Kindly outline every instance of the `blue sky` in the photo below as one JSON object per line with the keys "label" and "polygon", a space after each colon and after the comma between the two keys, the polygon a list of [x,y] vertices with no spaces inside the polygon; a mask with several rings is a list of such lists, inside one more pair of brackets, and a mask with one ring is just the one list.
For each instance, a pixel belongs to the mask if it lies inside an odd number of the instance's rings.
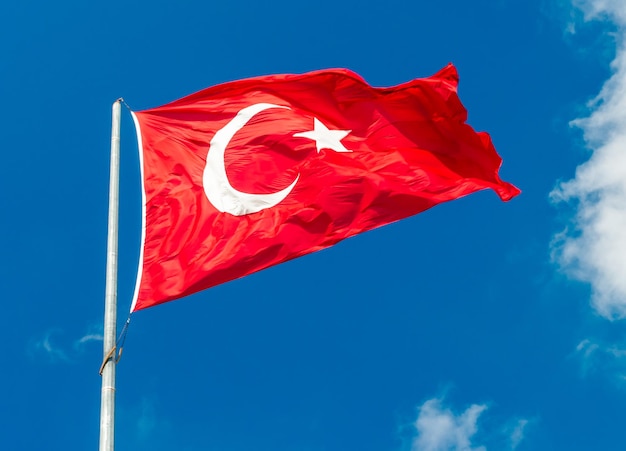
{"label": "blue sky", "polygon": [[[4,393],[0,408],[0,440],[8,450],[83,450],[98,447],[99,414],[111,103],[122,95],[135,111],[157,106],[213,84],[251,76],[347,66],[376,86],[388,86],[432,74],[452,61],[462,77],[459,90],[473,128],[489,131],[504,162],[501,175],[524,192],[506,205],[487,190],[434,208],[425,213],[345,241],[333,247],[181,300],[138,312],[133,317],[117,379],[116,449],[120,450],[425,451],[452,450],[626,450],[623,428],[626,390],[626,208],[626,8],[622,0],[488,0],[436,2],[407,1],[227,2],[33,2],[4,2],[0,7],[0,86],[3,171],[0,180],[3,219],[0,223],[3,363],[0,380]],[[119,288],[120,324],[125,320],[134,287],[140,240],[140,185],[136,139],[130,115],[123,111],[122,134]]]}

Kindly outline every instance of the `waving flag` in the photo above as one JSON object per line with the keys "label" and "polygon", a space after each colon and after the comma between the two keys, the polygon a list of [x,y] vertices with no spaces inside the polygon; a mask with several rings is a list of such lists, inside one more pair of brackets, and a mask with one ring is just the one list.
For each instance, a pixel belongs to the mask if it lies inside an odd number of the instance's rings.
{"label": "waving flag", "polygon": [[353,72],[343,69],[319,71],[301,75],[276,75],[243,80],[212,87],[160,107],[134,113],[142,159],[144,207],[143,245],[132,311],[169,301],[332,245],[345,238],[418,213],[438,204],[490,187],[506,202],[520,191],[497,176],[501,161],[486,133],[478,133],[465,123],[467,113],[457,97],[458,74],[451,64],[433,76],[388,88],[373,88]]}

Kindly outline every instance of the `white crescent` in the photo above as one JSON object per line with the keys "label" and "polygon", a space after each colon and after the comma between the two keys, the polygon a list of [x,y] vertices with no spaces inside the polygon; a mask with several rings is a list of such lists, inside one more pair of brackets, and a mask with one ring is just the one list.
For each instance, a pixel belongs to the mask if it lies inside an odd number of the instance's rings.
{"label": "white crescent", "polygon": [[213,206],[221,212],[239,216],[255,213],[274,206],[281,202],[292,190],[298,181],[300,173],[288,187],[277,192],[266,194],[255,194],[243,192],[236,189],[230,184],[226,172],[224,157],[226,148],[237,131],[241,129],[257,114],[267,109],[274,108],[282,108],[289,109],[288,107],[266,103],[258,103],[244,108],[229,122],[222,128],[218,130],[211,141],[206,160],[206,164],[203,174],[203,185],[206,196]]}

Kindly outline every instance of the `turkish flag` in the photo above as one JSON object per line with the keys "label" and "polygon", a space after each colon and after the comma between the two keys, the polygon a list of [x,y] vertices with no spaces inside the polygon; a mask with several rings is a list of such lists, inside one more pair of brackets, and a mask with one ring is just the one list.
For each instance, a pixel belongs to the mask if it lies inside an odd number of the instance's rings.
{"label": "turkish flag", "polygon": [[433,76],[388,88],[373,88],[357,75],[346,69],[325,70],[299,75],[275,75],[236,81],[209,88],[160,107],[133,113],[138,135],[142,165],[144,213],[143,244],[132,311],[170,301],[332,245],[345,238],[415,214],[441,203],[490,187],[506,202],[520,191],[497,176],[502,162],[486,133],[476,133],[466,122],[466,111],[457,96],[458,74],[451,64]]}

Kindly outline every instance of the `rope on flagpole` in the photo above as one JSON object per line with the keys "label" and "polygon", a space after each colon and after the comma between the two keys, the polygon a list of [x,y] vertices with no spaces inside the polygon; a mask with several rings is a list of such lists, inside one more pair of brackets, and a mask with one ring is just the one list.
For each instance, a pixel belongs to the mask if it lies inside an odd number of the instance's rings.
{"label": "rope on flagpole", "polygon": [[116,343],[115,347],[119,349],[118,353],[116,357],[115,362],[117,364],[121,358],[127,334],[128,329],[131,319],[131,315],[130,313],[124,325]]}
{"label": "rope on flagpole", "polygon": [[105,366],[109,360],[113,360],[116,365],[120,360],[122,355],[125,342],[129,325],[131,320],[131,315],[129,315],[115,344],[109,351],[105,356],[101,365],[99,372],[101,377]]}
{"label": "rope on flagpole", "polygon": [[122,98],[119,99],[119,100],[128,110],[128,111],[132,113],[133,111],[126,101]]}

